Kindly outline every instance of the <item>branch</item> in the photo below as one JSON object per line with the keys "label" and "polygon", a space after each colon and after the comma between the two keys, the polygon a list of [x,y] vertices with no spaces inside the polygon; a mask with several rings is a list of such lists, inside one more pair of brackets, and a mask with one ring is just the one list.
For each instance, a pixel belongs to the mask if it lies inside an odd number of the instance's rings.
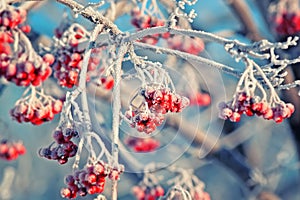
{"label": "branch", "polygon": [[105,16],[106,16],[112,21],[113,21],[119,17],[127,13],[131,13],[129,12],[133,9],[133,5],[131,1],[123,0],[124,1],[116,2],[116,3],[112,1],[111,4],[115,3],[115,13],[114,11],[115,16],[112,16],[112,10],[113,10],[111,6],[106,12]]}
{"label": "branch", "polygon": [[56,0],[56,1],[65,5],[69,7],[70,9],[79,14],[90,21],[95,24],[103,24],[105,29],[110,29],[111,32],[116,35],[120,34],[121,32],[118,28],[112,21],[105,17],[99,12],[95,11],[92,7],[88,7],[86,8],[82,5],[72,0]]}
{"label": "branch", "polygon": [[[120,47],[118,55],[118,59],[116,60],[113,75],[115,83],[114,87],[113,88],[113,99],[114,97],[113,106],[113,111],[112,132],[112,149],[113,165],[118,165],[118,160],[119,146],[118,148],[119,140],[119,134],[121,103],[121,97],[120,93],[121,87],[120,88],[121,80],[121,74],[122,64],[124,56],[127,52],[128,47],[126,44],[122,44],[124,45]],[[111,199],[113,200],[117,200],[117,185],[118,181],[116,180],[115,179],[112,183],[112,191]]]}
{"label": "branch", "polygon": [[229,6],[234,13],[239,19],[243,27],[242,33],[246,35],[246,37],[247,37],[254,41],[258,41],[264,38],[261,37],[261,36],[257,27],[253,20],[251,13],[249,12],[249,8],[244,0],[224,0]]}
{"label": "branch", "polygon": [[24,2],[20,7],[24,9],[28,12],[30,10],[37,8],[43,4],[47,2],[47,0],[39,1],[38,0],[34,1]]}
{"label": "branch", "polygon": [[175,50],[170,49],[147,44],[138,42],[134,42],[134,46],[139,49],[148,50],[150,50],[156,53],[160,53],[159,54],[163,53],[173,55],[175,55],[184,59],[191,62],[195,62],[208,65],[212,67],[214,67],[228,74],[232,75],[239,78],[242,72],[237,71],[233,68],[223,64],[216,62],[212,60],[191,54]]}

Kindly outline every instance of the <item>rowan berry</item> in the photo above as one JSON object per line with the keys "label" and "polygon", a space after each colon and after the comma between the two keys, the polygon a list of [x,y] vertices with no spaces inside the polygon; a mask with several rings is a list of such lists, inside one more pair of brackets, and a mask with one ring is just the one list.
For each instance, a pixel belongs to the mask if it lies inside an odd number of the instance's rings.
{"label": "rowan berry", "polygon": [[26,153],[26,149],[22,142],[17,142],[5,140],[1,140],[0,143],[0,158],[5,160],[9,161],[17,159],[19,155],[22,155]]}

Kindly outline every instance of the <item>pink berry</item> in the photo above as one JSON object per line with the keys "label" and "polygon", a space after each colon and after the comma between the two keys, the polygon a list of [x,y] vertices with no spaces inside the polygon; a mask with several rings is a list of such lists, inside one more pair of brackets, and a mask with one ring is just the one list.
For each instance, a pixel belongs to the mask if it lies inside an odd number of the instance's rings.
{"label": "pink berry", "polygon": [[70,198],[71,194],[71,190],[68,188],[62,188],[61,191],[61,196],[64,198]]}
{"label": "pink berry", "polygon": [[229,119],[233,122],[239,122],[240,121],[240,117],[241,117],[239,113],[237,112],[233,112]]}

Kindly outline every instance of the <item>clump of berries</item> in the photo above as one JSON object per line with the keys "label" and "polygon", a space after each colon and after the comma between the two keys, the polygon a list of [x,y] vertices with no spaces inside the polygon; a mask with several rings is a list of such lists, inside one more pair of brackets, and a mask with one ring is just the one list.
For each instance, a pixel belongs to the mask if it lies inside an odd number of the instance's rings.
{"label": "clump of berries", "polygon": [[[184,36],[177,35],[177,36],[172,35],[168,32],[165,32],[167,33],[150,35],[142,38],[140,41],[146,43],[154,45],[158,42],[160,38],[166,39],[167,41],[168,46],[173,49],[182,51],[196,55],[203,51],[204,47],[204,41],[199,38],[192,38]],[[132,18],[131,23],[139,30],[141,30],[154,27],[165,26],[165,22],[157,17],[145,14],[143,14],[139,8],[135,8],[131,13]]]}
{"label": "clump of berries", "polygon": [[162,87],[147,86],[146,88],[141,91],[142,96],[144,97],[148,107],[152,112],[165,114],[169,112],[173,112],[177,113],[182,111],[183,109],[189,105],[189,99],[176,93],[171,91],[170,88]]}
{"label": "clump of berries", "polygon": [[[53,120],[55,114],[57,114],[61,112],[63,104],[61,100],[57,100],[50,96],[44,94],[40,92],[40,93],[36,92],[34,87],[34,92],[27,96],[17,101],[14,108],[10,110],[10,114],[14,120],[18,121],[20,123],[25,122],[29,122],[35,125],[39,125],[45,122]],[[35,93],[40,96],[35,96],[34,93]]]}
{"label": "clump of berries", "polygon": [[300,13],[298,12],[289,12],[285,11],[283,12],[277,13],[272,19],[273,24],[274,22],[274,27],[277,33],[281,35],[290,35],[298,33],[300,30]]}
{"label": "clump of berries", "polygon": [[126,137],[125,144],[126,144],[136,152],[150,152],[155,150],[160,146],[160,142],[157,140],[153,138],[142,138],[128,137],[127,139]]}
{"label": "clump of berries", "polygon": [[[64,87],[71,88],[78,84],[79,78],[79,74],[81,69],[85,48],[82,44],[83,42],[87,42],[89,36],[87,31],[81,26],[77,24],[74,24],[62,34],[57,35],[56,41],[57,41],[54,47],[55,51],[56,60],[53,66],[54,72],[54,77],[58,79],[58,84]],[[99,59],[91,56],[88,67],[88,71],[92,71],[96,69],[96,68],[99,63]],[[93,49],[91,53],[98,53],[98,49]],[[90,80],[89,73],[87,75],[87,80]]]}
{"label": "clump of berries", "polygon": [[120,174],[125,170],[121,167],[118,169],[112,168],[107,164],[102,161],[99,161],[93,164],[88,164],[84,169],[75,171],[73,175],[69,175],[65,178],[65,182],[67,187],[61,189],[61,196],[64,198],[72,199],[78,196],[85,196],[88,194],[92,195],[95,194],[99,194],[103,192],[105,185],[106,177],[113,180],[118,180]]}
{"label": "clump of berries", "polygon": [[26,153],[26,149],[22,142],[16,142],[5,140],[1,140],[0,143],[0,158],[5,160],[9,161],[17,159],[19,155],[22,155]]}
{"label": "clump of berries", "polygon": [[164,189],[160,186],[159,185],[151,187],[143,185],[138,185],[140,186],[134,186],[132,190],[132,191],[135,196],[137,200],[154,200],[164,196]]}
{"label": "clump of berries", "polygon": [[[148,15],[141,13],[141,12],[139,8],[135,8],[131,13],[132,18],[131,23],[139,30],[147,29],[147,28],[163,26],[165,25],[165,22],[153,16]],[[145,37],[141,39],[141,43],[142,42],[155,45],[161,37],[165,39],[169,37],[170,35],[169,33],[166,33],[162,34],[157,34]]]}
{"label": "clump of berries", "polygon": [[60,164],[64,164],[67,163],[68,159],[75,156],[77,152],[78,148],[77,144],[76,144],[71,140],[74,138],[78,137],[78,132],[71,126],[68,127],[63,129],[61,128],[56,129],[53,133],[53,137],[55,141],[55,142],[50,145],[49,147],[45,148],[41,148],[39,151],[39,155],[46,158],[50,160],[57,160]]}
{"label": "clump of berries", "polygon": [[[27,25],[20,25],[26,21],[26,11],[21,8],[17,8],[12,6],[6,5],[5,9],[1,11],[0,16],[0,23],[1,27],[0,38],[0,77],[3,76],[3,77],[19,86],[28,86],[31,84],[35,86],[38,86],[45,80],[49,77],[52,71],[50,66],[54,61],[54,57],[50,54],[46,54],[42,57],[37,55],[28,39],[24,34],[30,31],[30,27]],[[15,52],[13,52],[11,47],[12,45],[17,45],[18,49],[14,46]],[[15,41],[20,41],[16,44]]]}
{"label": "clump of berries", "polygon": [[203,51],[205,46],[203,40],[197,37],[193,38],[185,36],[177,35],[175,36],[170,37],[167,39],[167,43],[170,48],[173,49],[185,52],[192,54],[197,55]]}
{"label": "clump of berries", "polygon": [[9,30],[17,28],[21,28],[27,25],[23,25],[23,24],[26,20],[27,14],[26,10],[19,7],[18,8],[13,6],[7,5],[6,4],[5,9],[3,9],[0,13],[0,24],[1,28],[5,28],[5,30]]}
{"label": "clump of berries", "polygon": [[147,135],[155,131],[156,127],[161,125],[164,120],[164,114],[171,112],[176,113],[180,112],[189,105],[189,99],[176,93],[171,91],[169,88],[163,87],[150,86],[146,86],[146,87],[142,89],[140,94],[145,99],[141,106],[132,109],[127,111],[125,115],[126,118],[131,121],[130,125],[135,128],[140,132],[145,132]]}
{"label": "clump of berries", "polygon": [[290,117],[294,111],[294,105],[290,103],[286,103],[282,102],[278,103],[271,103],[271,104],[264,100],[260,100],[259,96],[250,96],[245,92],[241,92],[236,95],[235,102],[231,101],[227,103],[223,102],[219,105],[220,112],[219,114],[220,118],[224,119],[228,119],[233,122],[237,122],[240,121],[241,115],[244,114],[248,116],[252,116],[254,115],[261,116],[265,119],[269,120],[273,120],[277,123],[281,122],[285,119]]}
{"label": "clump of berries", "polygon": [[131,121],[130,125],[132,126],[130,127],[136,128],[139,132],[143,132],[147,134],[149,134],[156,130],[156,127],[161,125],[163,123],[164,119],[164,118],[163,114],[159,113],[153,113],[148,110],[143,111],[139,111],[139,109],[135,109],[133,112],[127,111],[125,117]]}
{"label": "clump of berries", "polygon": [[11,56],[3,53],[0,56],[0,75],[4,76],[7,80],[13,82],[19,86],[28,86],[31,84],[34,86],[38,86],[50,76],[52,72],[50,65],[54,62],[54,58],[52,54],[45,54],[42,58],[38,56],[35,61],[30,61],[29,57],[24,53],[20,56],[20,59],[16,60]]}

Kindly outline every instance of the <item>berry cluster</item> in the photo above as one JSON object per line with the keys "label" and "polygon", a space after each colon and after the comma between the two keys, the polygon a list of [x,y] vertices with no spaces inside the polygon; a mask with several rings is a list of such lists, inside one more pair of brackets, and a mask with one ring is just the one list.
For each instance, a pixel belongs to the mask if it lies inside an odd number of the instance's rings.
{"label": "berry cluster", "polygon": [[168,88],[164,87],[160,87],[156,88],[156,87],[147,86],[144,90],[141,91],[141,93],[144,97],[147,103],[148,108],[154,113],[160,113],[165,114],[169,112],[180,112],[186,107],[189,105],[189,99],[173,92]]}
{"label": "berry cluster", "polygon": [[128,137],[127,139],[126,137],[125,144],[126,144],[130,147],[136,152],[149,152],[153,151],[159,147],[160,146],[160,142],[159,141],[154,139],[155,138],[142,138]]}
{"label": "berry cluster", "polygon": [[0,25],[1,27],[5,27],[6,30],[9,30],[14,29],[18,27],[21,28],[23,23],[26,21],[27,13],[24,9],[11,6],[7,5],[5,9],[0,12]]}
{"label": "berry cluster", "polygon": [[210,105],[211,101],[211,98],[209,94],[205,93],[198,92],[196,95],[189,97],[190,101],[191,106],[192,105],[201,106],[206,106]]}
{"label": "berry cluster", "polygon": [[220,115],[219,113],[220,118],[225,119],[230,119],[230,121],[235,122],[240,121],[241,114],[245,114],[248,116],[252,116],[254,115],[261,116],[265,119],[269,120],[273,119],[277,123],[281,122],[285,119],[290,117],[294,111],[294,105],[290,103],[286,103],[282,102],[278,104],[273,103],[272,107],[267,101],[260,101],[258,97],[253,97],[248,95],[244,92],[241,92],[236,95],[236,100],[234,105],[232,105],[232,102],[227,103],[223,102],[219,104],[220,111]]}
{"label": "berry cluster", "polygon": [[26,122],[30,122],[35,125],[39,125],[47,121],[49,121],[53,120],[55,114],[57,114],[61,112],[62,108],[62,101],[53,99],[53,98],[49,96],[43,95],[43,97],[37,98],[36,97],[32,100],[28,99],[29,98],[24,98],[18,101],[13,109],[11,109],[10,114],[14,120],[18,121],[19,123]]}
{"label": "berry cluster", "polygon": [[[160,38],[166,39],[167,41],[168,46],[172,49],[182,51],[196,55],[203,51],[204,47],[204,41],[199,38],[192,38],[184,36],[177,35],[177,36],[172,35],[168,32],[161,34],[156,34],[142,38],[140,41],[146,43],[154,45],[157,43]],[[164,21],[159,19],[154,16],[147,15],[142,13],[141,12],[139,8],[135,8],[131,13],[132,18],[131,23],[139,30],[141,30],[154,27],[164,26],[165,22]]]}
{"label": "berry cluster", "polygon": [[289,35],[298,33],[300,30],[300,13],[295,13],[283,12],[281,13],[276,15],[272,20],[273,21],[276,32],[281,35]]}
{"label": "berry cluster", "polygon": [[189,105],[189,99],[183,96],[181,96],[173,92],[169,88],[161,87],[156,87],[148,86],[140,91],[145,100],[142,104],[146,105],[141,108],[141,106],[131,111],[127,111],[125,116],[133,123],[129,124],[140,132],[144,132],[148,134],[152,133],[155,129],[163,123],[164,119],[164,114],[171,112],[180,112]]}
{"label": "berry cluster", "polygon": [[10,142],[6,140],[1,140],[0,143],[0,158],[3,159],[10,161],[13,160],[17,159],[19,155],[21,155],[25,154],[26,150],[26,149],[22,142]]}
{"label": "berry cluster", "polygon": [[173,49],[185,52],[192,54],[197,55],[203,51],[205,46],[203,40],[199,38],[193,38],[185,36],[177,35],[167,39],[168,46],[172,49]]}
{"label": "berry cluster", "polygon": [[69,175],[65,178],[65,182],[67,186],[67,188],[62,188],[61,191],[61,196],[64,198],[73,199],[71,198],[76,198],[77,195],[81,196],[85,196],[88,194],[98,194],[103,192],[106,180],[105,179],[108,175],[109,172],[107,164],[105,164],[101,162],[97,162],[96,164],[87,166],[83,169],[81,170],[75,171],[73,175]]}
{"label": "berry cluster", "polygon": [[[4,31],[2,32],[1,30],[0,35],[0,55],[4,54],[4,56],[7,56],[11,54],[12,52],[10,45],[11,44],[14,42],[14,39],[11,32],[7,31],[6,32]],[[1,62],[3,62],[2,60],[1,58]]]}
{"label": "berry cluster", "polygon": [[[52,72],[50,65],[54,62],[54,58],[52,54],[45,54],[43,57],[34,61],[29,61],[25,54],[21,55],[19,60],[15,61],[12,57],[6,54],[2,53],[0,56],[0,76],[3,75],[7,80],[15,83],[16,85],[21,86],[28,86],[31,84],[34,86],[38,86],[50,76]],[[21,58],[26,58],[24,59]]]}
{"label": "berry cluster", "polygon": [[[58,84],[64,87],[71,88],[78,84],[79,78],[79,74],[81,69],[85,48],[82,47],[81,43],[88,40],[88,33],[83,27],[79,27],[79,25],[73,24],[70,29],[66,30],[57,40],[58,42],[55,47],[56,51],[55,54],[57,58],[53,66],[54,72],[54,77],[58,79]],[[88,67],[88,71],[92,71],[96,69],[96,68],[99,63],[99,59],[91,56]],[[98,49],[93,49],[92,53],[98,53]],[[87,74],[87,80],[90,80],[89,74]]]}
{"label": "berry cluster", "polygon": [[39,155],[48,159],[52,160],[56,160],[61,164],[65,164],[68,160],[70,157],[74,157],[77,153],[78,147],[75,143],[70,140],[73,138],[78,137],[78,133],[75,129],[70,127],[71,128],[65,128],[64,130],[60,129],[55,130],[53,134],[53,137],[57,146],[52,147],[54,143],[52,144],[47,148],[41,148],[39,151]]}
{"label": "berry cluster", "polygon": [[161,125],[162,124],[164,120],[164,116],[160,113],[152,113],[149,111],[142,111],[140,112],[137,108],[137,110],[130,112],[131,111],[127,111],[125,116],[133,123],[129,124],[134,128],[135,128],[140,132],[144,132],[147,134],[149,134],[156,130],[156,127]]}
{"label": "berry cluster", "polygon": [[137,200],[154,200],[159,198],[163,196],[164,196],[164,189],[160,186],[158,185],[154,187],[149,187],[142,185],[144,186],[134,186],[132,190]]}
{"label": "berry cluster", "polygon": [[[131,23],[139,30],[141,30],[153,27],[164,26],[165,24],[165,22],[153,16],[142,14],[139,8],[135,8],[131,13],[132,18]],[[165,39],[169,38],[170,34],[169,33],[166,33],[162,34],[158,34],[145,37],[141,39],[141,43],[142,42],[155,45],[161,37]]]}
{"label": "berry cluster", "polygon": [[65,178],[65,182],[67,186],[67,188],[62,188],[61,191],[61,196],[64,198],[73,199],[71,198],[76,198],[77,195],[81,196],[85,196],[88,194],[99,194],[103,192],[105,185],[106,179],[104,178],[108,177],[108,178],[113,180],[117,180],[119,179],[119,175],[123,172],[123,168],[118,169],[113,169],[107,164],[101,161],[98,162],[94,164],[91,164],[87,165],[84,169],[75,171],[73,175],[69,175]]}
{"label": "berry cluster", "polygon": [[[36,86],[40,85],[42,81],[46,80],[50,75],[52,71],[50,66],[54,61],[53,55],[49,54],[44,55],[42,59],[32,48],[31,44],[26,40],[28,40],[24,34],[30,31],[30,26],[26,25],[21,25],[26,19],[26,11],[22,9],[7,5],[6,9],[0,13],[0,23],[1,27],[0,38],[0,77],[3,76],[9,81],[13,82],[19,86],[28,86],[31,84]],[[13,53],[11,47],[15,41],[15,40],[19,41],[17,51]]]}

